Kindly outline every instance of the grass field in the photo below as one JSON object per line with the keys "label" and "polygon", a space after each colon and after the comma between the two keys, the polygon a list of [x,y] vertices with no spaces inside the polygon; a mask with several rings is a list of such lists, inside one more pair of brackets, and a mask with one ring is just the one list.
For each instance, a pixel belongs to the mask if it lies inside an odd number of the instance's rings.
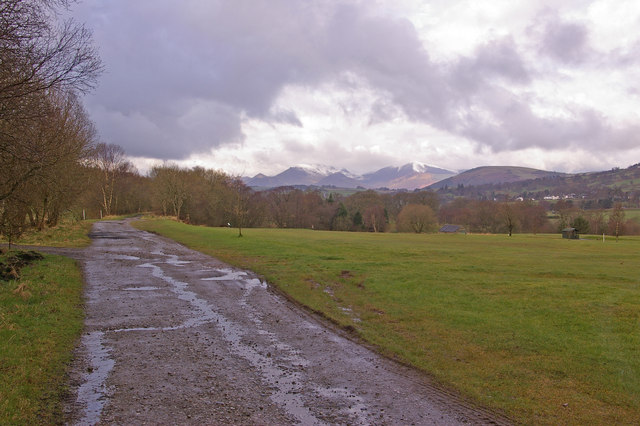
{"label": "grass field", "polygon": [[559,235],[433,235],[349,233],[298,230],[246,229],[241,239],[234,229],[194,227],[167,220],[154,220],[135,223],[140,228],[157,232],[232,264],[255,271],[302,304],[323,313],[344,327],[351,328],[386,354],[413,365],[482,404],[503,411],[517,421],[529,424],[639,424],[640,416],[640,238],[597,240],[562,240]]}
{"label": "grass field", "polygon": [[59,424],[62,418],[62,398],[64,394],[64,376],[74,345],[82,330],[83,312],[81,305],[82,277],[74,262],[68,258],[47,255],[44,260],[23,269],[20,281],[0,281],[0,424]]}

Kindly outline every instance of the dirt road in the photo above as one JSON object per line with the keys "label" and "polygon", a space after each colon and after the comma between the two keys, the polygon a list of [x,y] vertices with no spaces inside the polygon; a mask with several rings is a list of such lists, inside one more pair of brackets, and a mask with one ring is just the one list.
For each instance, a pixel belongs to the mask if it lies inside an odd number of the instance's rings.
{"label": "dirt road", "polygon": [[305,424],[481,424],[506,423],[505,419],[477,409],[433,385],[421,374],[392,362],[353,342],[269,289],[269,285],[248,272],[234,269],[216,260],[161,237],[133,229],[126,221],[97,222],[92,230],[93,244],[80,255],[86,278],[86,329],[73,366],[72,387],[75,391],[67,410],[70,424]]}

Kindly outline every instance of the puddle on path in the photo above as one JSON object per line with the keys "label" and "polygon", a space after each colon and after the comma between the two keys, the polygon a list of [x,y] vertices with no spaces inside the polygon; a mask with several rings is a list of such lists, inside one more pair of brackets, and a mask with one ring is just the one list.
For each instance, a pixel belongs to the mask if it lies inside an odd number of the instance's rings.
{"label": "puddle on path", "polygon": [[160,290],[160,288],[159,287],[147,286],[143,286],[141,287],[130,287],[123,289],[126,291],[151,291]]}
{"label": "puddle on path", "polygon": [[89,370],[85,377],[85,381],[78,389],[77,401],[84,407],[84,412],[82,417],[77,424],[80,425],[93,425],[99,422],[103,407],[107,401],[108,391],[105,382],[116,361],[109,357],[110,349],[103,345],[104,332],[100,331],[94,331],[82,336],[82,343],[88,352],[89,360]]}
{"label": "puddle on path", "polygon": [[179,256],[175,255],[167,254],[160,250],[155,250],[157,251],[152,251],[151,254],[161,256],[169,258],[163,261],[163,263],[166,263],[175,266],[181,266],[183,265],[193,263],[190,261],[185,261],[179,260]]}
{"label": "puddle on path", "polygon": [[[180,326],[160,329],[167,330],[185,327],[193,327],[210,323],[216,326],[230,346],[230,351],[248,361],[260,374],[263,380],[274,392],[270,397],[289,414],[305,425],[318,425],[323,423],[313,415],[303,401],[302,396],[299,392],[302,388],[302,378],[301,373],[293,371],[289,368],[282,368],[276,364],[270,353],[263,354],[249,345],[242,343],[242,339],[247,333],[246,329],[218,312],[205,300],[201,298],[194,292],[187,290],[188,284],[167,275],[161,267],[153,263],[147,263],[137,266],[151,269],[152,276],[163,280],[171,285],[171,291],[175,293],[179,299],[189,302],[192,307],[192,316]],[[240,281],[245,290],[242,300],[238,302],[244,309],[249,309],[244,299],[257,287],[266,288],[266,284],[257,279],[240,279],[246,272],[222,269],[223,276],[213,277],[207,280],[233,280]],[[291,351],[284,359],[295,365],[305,366],[307,362],[296,354],[294,349],[286,345],[282,345],[274,334],[267,333],[273,345],[281,345],[280,349],[287,349]],[[255,324],[261,323],[253,312],[246,312]],[[145,330],[155,330],[150,328],[115,330],[119,332]]]}
{"label": "puddle on path", "polygon": [[[243,271],[236,271],[229,269],[217,269],[216,272],[220,272],[225,275],[203,278],[200,279],[203,281],[234,281],[243,280],[247,275],[247,273]],[[212,270],[206,270],[207,273]]]}
{"label": "puddle on path", "polygon": [[113,255],[111,256],[113,259],[120,260],[139,260],[140,258],[135,256],[125,255]]}
{"label": "puddle on path", "polygon": [[[238,323],[226,317],[205,300],[189,289],[189,284],[172,277],[164,270],[162,265],[181,266],[192,262],[179,260],[178,256],[165,254],[161,251],[155,251],[151,254],[163,257],[136,266],[143,268],[148,268],[153,276],[169,284],[169,290],[180,299],[190,304],[189,317],[181,324],[168,327],[139,327],[93,332],[83,336],[83,343],[89,352],[91,370],[84,383],[78,391],[78,402],[86,407],[84,415],[79,424],[94,424],[98,422],[103,408],[107,400],[108,390],[105,384],[108,376],[116,361],[109,357],[109,349],[103,343],[105,333],[114,333],[148,331],[168,331],[210,324],[214,325],[228,344],[231,353],[244,359],[254,368],[268,388],[272,391],[270,398],[296,421],[306,425],[319,425],[324,423],[316,417],[305,404],[302,391],[309,386],[317,390],[317,394],[323,396],[332,396],[330,391],[320,389],[305,377],[303,370],[308,365],[308,361],[302,358],[296,349],[280,341],[275,333],[265,330],[259,313],[247,303],[253,291],[267,288],[267,284],[257,278],[250,278],[247,272],[234,270],[227,268],[202,270],[217,275],[200,279],[204,281],[232,281],[238,284],[243,291],[237,302],[239,307],[253,325],[249,326]],[[344,393],[355,400],[348,412],[357,424],[367,424],[366,413],[362,413],[360,401],[345,390]],[[256,346],[243,342],[243,338],[249,334],[249,327],[267,339],[267,344]],[[154,286],[130,286],[125,291],[155,291],[161,288]],[[116,255],[112,258],[126,260],[139,260],[136,256]],[[273,358],[268,348],[278,351],[278,356]]]}

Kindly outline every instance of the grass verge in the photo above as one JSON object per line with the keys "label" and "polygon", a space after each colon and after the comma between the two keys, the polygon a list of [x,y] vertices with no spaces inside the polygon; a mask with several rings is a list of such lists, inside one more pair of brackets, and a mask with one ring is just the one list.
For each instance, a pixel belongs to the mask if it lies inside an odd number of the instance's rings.
{"label": "grass verge", "polygon": [[[91,241],[88,235],[93,224],[97,220],[87,220],[85,221],[66,221],[52,228],[46,228],[41,231],[32,229],[28,229],[18,240],[13,242],[14,244],[59,247],[85,247],[90,245]],[[0,237],[0,242],[4,243],[8,242],[5,237]]]}
{"label": "grass verge", "polygon": [[194,227],[168,220],[135,222],[136,227],[156,232],[228,262],[255,271],[301,303],[354,330],[386,354],[413,365],[483,405],[503,411],[517,421],[529,424],[639,424],[640,416],[640,286],[637,273],[640,269],[640,238],[600,241],[564,240],[558,235],[427,235],[348,233],[299,230],[247,229],[242,239],[234,229]]}
{"label": "grass verge", "polygon": [[61,256],[45,255],[45,259],[22,269],[20,281],[0,281],[0,424],[58,424],[63,417],[61,400],[65,391],[64,386],[65,371],[70,360],[74,345],[80,335],[83,323],[82,296],[82,277],[73,260]]}

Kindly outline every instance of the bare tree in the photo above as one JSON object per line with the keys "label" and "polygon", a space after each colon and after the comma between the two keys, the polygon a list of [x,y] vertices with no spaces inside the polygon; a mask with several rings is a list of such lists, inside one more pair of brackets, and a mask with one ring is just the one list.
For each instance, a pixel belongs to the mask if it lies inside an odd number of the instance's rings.
{"label": "bare tree", "polygon": [[230,180],[230,198],[228,206],[229,211],[233,219],[234,224],[238,229],[238,237],[243,237],[242,230],[246,224],[248,219],[249,209],[249,203],[252,191],[242,180],[240,177],[235,177]]}
{"label": "bare tree", "polygon": [[25,114],[29,117],[33,115],[22,109],[14,109],[17,100],[35,93],[42,93],[52,89],[86,92],[93,87],[98,76],[102,70],[102,64],[92,44],[92,39],[90,31],[70,20],[60,25],[56,22],[55,6],[67,6],[67,1],[27,0],[3,0],[0,4],[0,85],[0,114],[4,116],[9,113],[16,115]]}
{"label": "bare tree", "polygon": [[[5,190],[2,201],[6,212],[21,212],[22,219],[13,213],[8,216],[12,221],[24,222],[24,216],[28,214],[32,226],[43,229],[46,221],[50,225],[56,224],[62,210],[71,205],[75,196],[79,194],[83,180],[78,178],[82,168],[80,162],[85,157],[94,137],[94,128],[76,96],[70,92],[50,91],[47,97],[46,110],[44,114],[31,120],[30,125],[25,126],[21,135],[16,135],[19,143],[11,146],[13,156],[6,156],[6,151],[0,152],[0,157],[6,167],[0,169],[0,186]],[[27,161],[10,161],[19,158]],[[14,229],[5,227],[5,231]]]}
{"label": "bare tree", "polygon": [[126,160],[126,154],[121,146],[114,144],[99,143],[94,148],[91,159],[91,164],[99,170],[101,175],[99,184],[101,196],[101,207],[104,211],[105,216],[113,213],[115,187],[119,176],[133,169],[132,164]]}
{"label": "bare tree", "polygon": [[511,237],[516,226],[518,222],[518,209],[512,203],[506,202],[500,207],[500,212],[509,236]]}
{"label": "bare tree", "polygon": [[48,168],[56,165],[57,161],[52,161],[48,147],[39,145],[43,139],[39,133],[42,127],[36,121],[50,117],[52,106],[57,104],[55,97],[76,92],[85,92],[92,88],[101,70],[101,63],[92,45],[91,35],[87,29],[70,21],[58,26],[54,7],[68,4],[63,0],[1,0],[0,6],[0,201],[9,198],[13,193],[24,190],[26,184]]}
{"label": "bare tree", "polygon": [[416,204],[407,204],[398,215],[397,224],[399,232],[408,232],[412,231],[418,233],[432,231],[438,221],[432,208],[428,205]]}
{"label": "bare tree", "polygon": [[363,220],[363,225],[369,230],[373,232],[384,232],[386,229],[387,219],[384,207],[381,205],[376,204],[372,204],[367,207],[362,214]]}
{"label": "bare tree", "polygon": [[6,199],[0,202],[0,234],[7,236],[10,251],[12,243],[20,237],[24,229],[26,213],[26,207],[24,203],[18,202],[21,200],[11,199]]}
{"label": "bare tree", "polygon": [[42,157],[49,160],[48,166],[42,169],[28,185],[28,192],[31,196],[30,212],[36,212],[39,217],[37,228],[43,229],[45,218],[50,225],[55,225],[62,209],[69,206],[86,184],[86,179],[82,179],[83,169],[81,163],[87,156],[95,137],[95,132],[92,124],[76,96],[68,92],[60,92],[50,94],[51,107],[47,115],[36,120],[38,132],[34,150],[48,153]]}
{"label": "bare tree", "polygon": [[296,191],[292,186],[283,186],[272,189],[267,193],[267,197],[271,219],[278,228],[282,228],[293,227],[294,219],[294,214],[292,204],[294,191]]}
{"label": "bare tree", "polygon": [[614,206],[609,218],[608,224],[609,228],[609,233],[615,235],[617,242],[619,237],[623,232],[623,230],[625,215],[624,209],[621,203],[616,203]]}
{"label": "bare tree", "polygon": [[184,205],[191,196],[188,185],[189,171],[181,168],[175,164],[164,164],[152,168],[150,175],[153,181],[155,197],[160,204],[164,215],[170,212],[178,219],[182,219],[183,209]]}
{"label": "bare tree", "polygon": [[603,210],[598,210],[593,212],[589,215],[590,229],[595,234],[599,234],[603,230],[605,223],[605,218]]}

